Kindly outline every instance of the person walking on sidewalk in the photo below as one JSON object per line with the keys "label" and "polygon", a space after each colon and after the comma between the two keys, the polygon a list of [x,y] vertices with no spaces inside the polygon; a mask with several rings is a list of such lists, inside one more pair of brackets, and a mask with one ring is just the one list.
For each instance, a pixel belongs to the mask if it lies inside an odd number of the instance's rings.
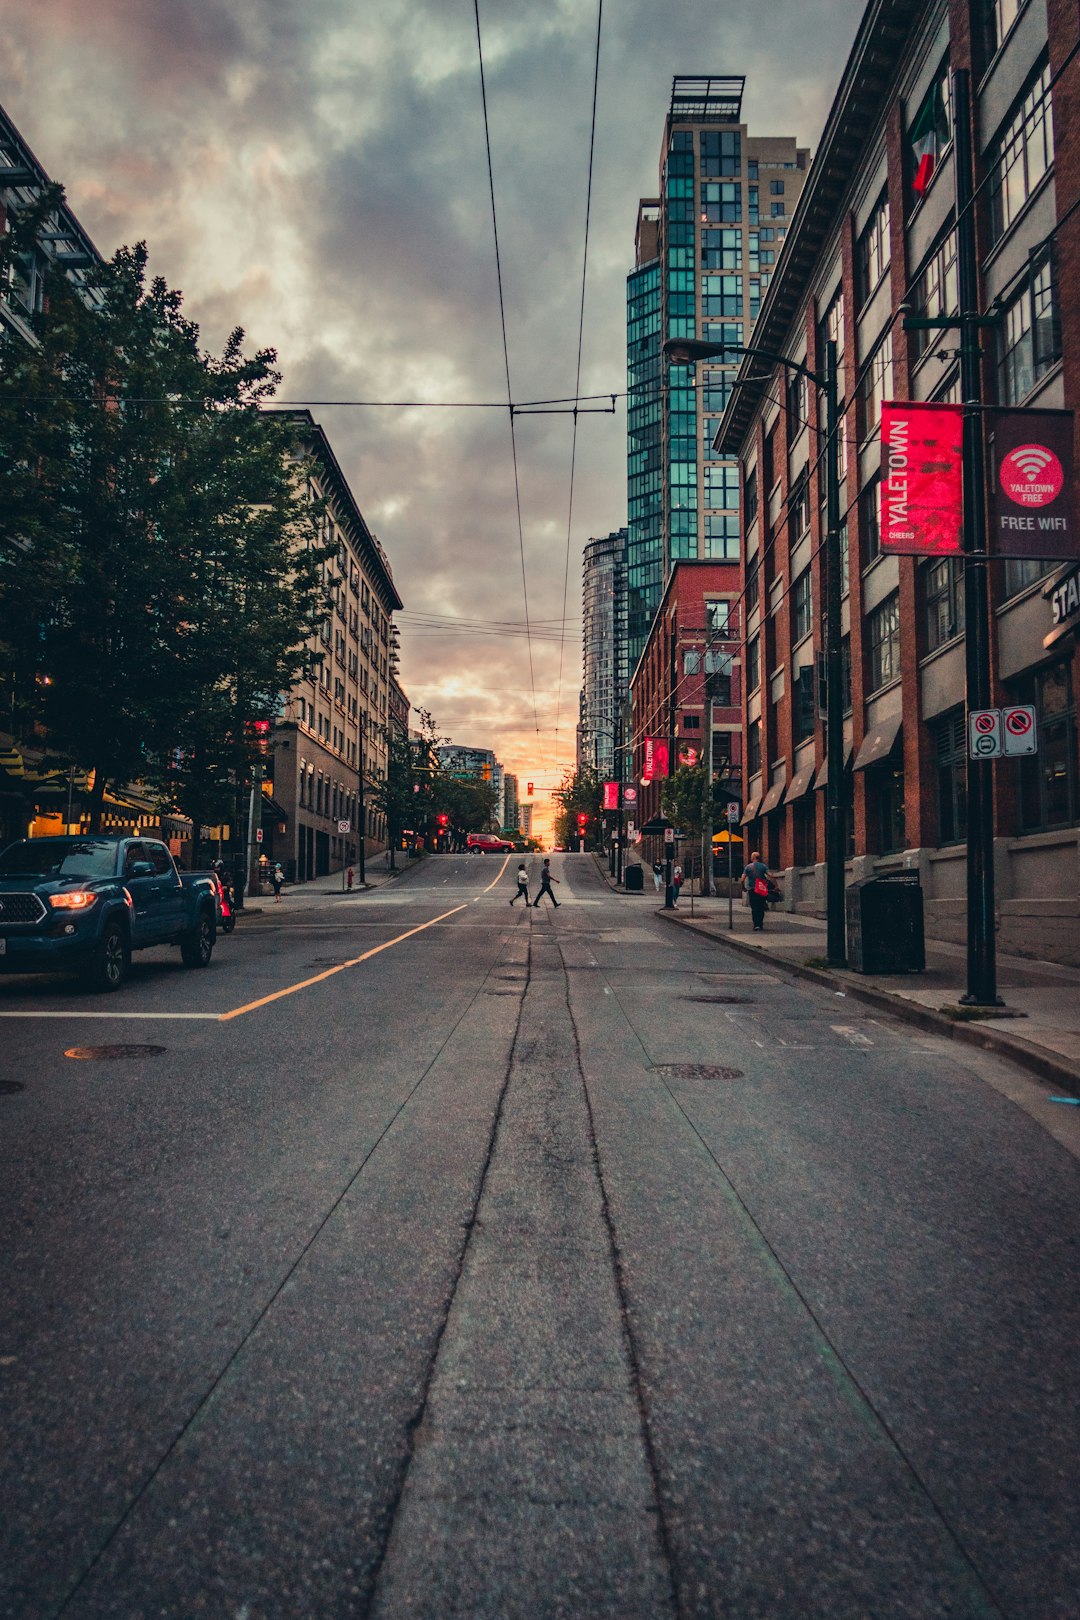
{"label": "person walking on sidewalk", "polygon": [[658,861],[653,863],[652,869],[655,893],[659,894],[663,886],[663,877],[664,871],[662,863]]}
{"label": "person walking on sidewalk", "polygon": [[550,860],[545,858],[542,869],[540,887],[536,898],[533,904],[534,908],[538,908],[542,897],[546,892],[557,910],[559,904],[555,899],[551,886],[552,882],[558,883],[560,880],[553,878],[550,869]]}
{"label": "person walking on sidewalk", "polygon": [[753,929],[762,932],[768,903],[769,891],[768,868],[760,856],[760,852],[754,851],[743,872],[743,886],[747,893],[752,917]]}
{"label": "person walking on sidewalk", "polygon": [[680,864],[676,863],[673,868],[672,880],[673,900],[673,905],[677,905],[681,891],[684,878],[683,870]]}
{"label": "person walking on sidewalk", "polygon": [[529,904],[528,889],[528,873],[525,865],[522,861],[518,867],[516,876],[517,888],[515,895],[509,902],[512,908],[517,898],[524,898],[527,908]]}
{"label": "person walking on sidewalk", "polygon": [[271,879],[276,903],[280,903],[281,897],[281,893],[284,882],[284,873],[280,863],[276,863],[271,874]]}

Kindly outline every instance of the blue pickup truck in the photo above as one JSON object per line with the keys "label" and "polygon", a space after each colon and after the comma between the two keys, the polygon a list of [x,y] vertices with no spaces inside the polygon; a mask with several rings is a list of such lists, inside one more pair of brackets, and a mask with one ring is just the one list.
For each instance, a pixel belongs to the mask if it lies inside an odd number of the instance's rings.
{"label": "blue pickup truck", "polygon": [[164,944],[179,945],[185,966],[196,968],[210,965],[220,913],[220,887],[213,873],[180,873],[166,845],[150,838],[82,835],[23,839],[8,846],[0,855],[0,973],[79,972],[90,986],[101,991],[117,991],[126,979],[132,950]]}

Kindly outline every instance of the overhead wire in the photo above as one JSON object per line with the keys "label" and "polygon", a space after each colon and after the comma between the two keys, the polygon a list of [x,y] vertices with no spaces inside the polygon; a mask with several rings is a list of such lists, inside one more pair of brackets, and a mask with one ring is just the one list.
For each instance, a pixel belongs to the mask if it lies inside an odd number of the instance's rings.
{"label": "overhead wire", "polygon": [[[575,384],[575,396],[580,395],[592,191],[603,6],[603,0],[598,0],[586,197]],[[565,560],[562,605],[562,616],[565,621],[569,578],[579,411],[575,403],[572,428]],[[557,759],[562,703],[562,689],[565,648],[559,652],[558,694],[554,732],[554,751]]]}
{"label": "overhead wire", "polygon": [[485,145],[491,209],[503,353],[507,394],[519,549],[528,649],[530,684],[533,694],[533,716],[535,733],[540,736],[535,696],[535,676],[532,641],[529,625],[528,594],[519,473],[503,282],[498,230],[485,73],[478,0],[474,0],[474,12],[484,127]]}

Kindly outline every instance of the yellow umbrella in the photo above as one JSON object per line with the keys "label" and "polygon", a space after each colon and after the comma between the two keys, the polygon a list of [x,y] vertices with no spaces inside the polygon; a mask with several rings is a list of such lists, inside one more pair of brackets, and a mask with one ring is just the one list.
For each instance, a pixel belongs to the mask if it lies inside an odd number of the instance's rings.
{"label": "yellow umbrella", "polygon": [[712,841],[714,845],[718,844],[735,843],[741,844],[743,841],[739,835],[724,829],[714,834]]}

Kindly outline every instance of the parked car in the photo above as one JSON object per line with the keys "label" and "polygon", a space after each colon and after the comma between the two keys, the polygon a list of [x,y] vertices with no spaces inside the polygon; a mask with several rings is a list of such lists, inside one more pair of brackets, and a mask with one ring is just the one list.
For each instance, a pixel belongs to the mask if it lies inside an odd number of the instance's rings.
{"label": "parked car", "polygon": [[505,839],[496,834],[488,833],[468,833],[466,843],[467,852],[475,854],[496,853],[514,853],[514,841]]}
{"label": "parked car", "polygon": [[208,967],[213,953],[220,916],[220,887],[214,873],[179,872],[166,845],[154,839],[96,835],[20,839],[0,853],[0,971],[7,973],[79,972],[90,986],[101,991],[117,991],[126,979],[132,950],[163,944],[178,945],[186,967]]}

